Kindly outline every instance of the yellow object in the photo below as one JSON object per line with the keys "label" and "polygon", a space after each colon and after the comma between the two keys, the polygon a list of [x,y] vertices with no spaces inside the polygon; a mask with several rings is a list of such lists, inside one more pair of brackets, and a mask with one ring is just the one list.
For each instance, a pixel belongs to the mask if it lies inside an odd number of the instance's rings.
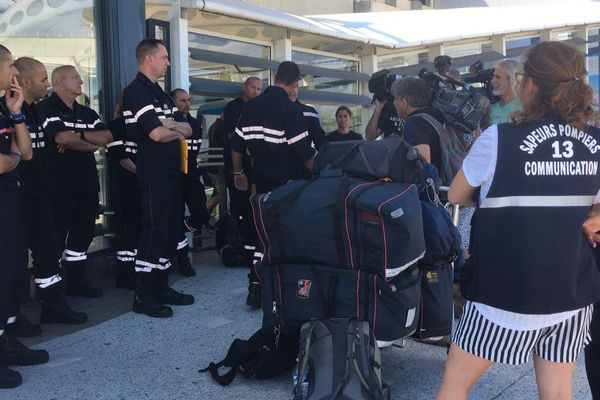
{"label": "yellow object", "polygon": [[189,173],[188,172],[188,146],[186,141],[184,140],[180,140],[179,144],[180,152],[180,170],[185,174]]}

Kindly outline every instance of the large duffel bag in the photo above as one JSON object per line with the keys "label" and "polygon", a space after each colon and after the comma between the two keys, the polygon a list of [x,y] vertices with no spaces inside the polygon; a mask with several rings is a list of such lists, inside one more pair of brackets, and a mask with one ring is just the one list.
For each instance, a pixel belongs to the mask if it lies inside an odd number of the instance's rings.
{"label": "large duffel bag", "polygon": [[391,278],[424,256],[425,248],[420,200],[415,185],[391,182],[385,179],[374,181],[365,181],[349,177],[338,170],[336,174],[332,173],[307,180],[293,181],[268,193],[251,196],[251,202],[259,239],[264,249],[264,261],[268,264],[288,263],[311,264],[322,264],[344,268],[367,270],[386,278]]}
{"label": "large duffel bag", "polygon": [[368,180],[388,178],[396,182],[412,183],[423,167],[424,161],[412,146],[400,137],[390,137],[382,140],[372,141],[353,141],[331,142],[325,144],[318,153],[313,164],[313,173],[317,174],[324,170],[335,169],[340,169],[350,174],[363,177]]}
{"label": "large duffel bag", "polygon": [[415,332],[420,305],[420,273],[415,265],[387,281],[375,274],[359,270],[343,269],[321,265],[292,264],[266,265],[258,263],[257,270],[262,284],[263,326],[273,325],[277,321],[290,328],[300,327],[303,323],[312,319],[323,320],[334,318],[349,318],[368,321],[379,341],[392,341],[406,337]]}

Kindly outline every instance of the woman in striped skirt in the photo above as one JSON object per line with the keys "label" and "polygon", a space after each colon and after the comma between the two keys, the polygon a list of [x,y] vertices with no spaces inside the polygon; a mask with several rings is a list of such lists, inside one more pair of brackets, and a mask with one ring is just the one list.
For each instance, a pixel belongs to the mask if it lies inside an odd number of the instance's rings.
{"label": "woman in striped skirt", "polygon": [[576,359],[589,339],[589,328],[594,302],[600,299],[600,272],[595,265],[594,254],[581,225],[592,210],[600,210],[600,129],[586,125],[594,114],[592,107],[593,91],[586,83],[585,57],[575,47],[559,42],[543,42],[531,48],[524,56],[524,61],[516,77],[520,101],[525,108],[511,122],[491,126],[475,142],[450,188],[449,199],[454,204],[478,204],[472,223],[471,257],[461,273],[461,291],[467,301],[453,338],[437,399],[467,399],[470,389],[493,362],[516,365],[527,362],[532,354],[540,399],[568,399],[572,397],[572,382]]}

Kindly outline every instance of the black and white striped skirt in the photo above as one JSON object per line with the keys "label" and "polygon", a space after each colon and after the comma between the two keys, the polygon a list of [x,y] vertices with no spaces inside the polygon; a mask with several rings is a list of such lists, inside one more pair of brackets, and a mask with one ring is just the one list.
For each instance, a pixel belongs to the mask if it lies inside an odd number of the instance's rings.
{"label": "black and white striped skirt", "polygon": [[543,359],[553,362],[568,363],[575,362],[583,347],[590,342],[589,328],[593,311],[593,304],[584,308],[570,318],[556,325],[536,330],[515,330],[506,328],[496,324],[485,318],[471,301],[467,301],[464,306],[463,313],[459,321],[457,329],[453,336],[452,341],[462,349],[474,355],[494,362],[515,365],[521,364],[528,361],[532,351]]}

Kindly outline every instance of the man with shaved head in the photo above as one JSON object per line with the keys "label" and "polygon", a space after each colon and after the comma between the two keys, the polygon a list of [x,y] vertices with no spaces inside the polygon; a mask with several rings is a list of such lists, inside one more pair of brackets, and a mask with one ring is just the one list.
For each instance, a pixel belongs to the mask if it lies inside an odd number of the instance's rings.
{"label": "man with shaved head", "polygon": [[70,65],[63,65],[55,69],[52,73],[51,79],[54,92],[49,98],[40,102],[37,107],[45,138],[45,146],[48,159],[48,192],[59,244],[64,252],[62,262],[67,273],[66,294],[70,296],[97,297],[102,296],[102,290],[89,282],[85,276],[88,248],[94,236],[95,223],[99,202],[99,185],[94,152],[112,140],[112,135],[94,110],[78,103],[75,99],[83,94],[82,89],[83,82],[76,68]]}
{"label": "man with shaved head", "polygon": [[43,350],[31,350],[16,340],[14,335],[4,329],[15,323],[14,306],[16,299],[15,283],[16,263],[16,237],[19,194],[19,178],[15,171],[21,160],[30,160],[32,155],[31,142],[22,111],[24,99],[22,90],[17,80],[18,72],[14,65],[11,52],[0,44],[0,90],[4,91],[4,95],[0,100],[0,227],[0,296],[0,388],[10,388],[18,386],[22,383],[21,374],[7,367],[18,365],[32,365],[48,362],[48,353]]}
{"label": "man with shaved head", "polygon": [[[28,248],[32,252],[37,295],[41,300],[41,323],[57,323],[78,324],[87,322],[87,314],[72,311],[61,294],[62,280],[60,273],[61,248],[57,239],[48,193],[46,148],[42,126],[43,121],[38,118],[36,102],[44,97],[50,84],[45,66],[37,60],[27,57],[21,57],[15,61],[15,66],[19,72],[18,81],[23,90],[24,101],[22,111],[26,119],[26,123],[32,142],[33,158],[28,161],[22,161],[17,168],[21,184],[20,188],[17,251],[17,287],[23,287],[27,280]],[[15,303],[16,322],[13,326],[13,332],[18,336],[30,337],[41,334],[41,328],[27,321],[23,314],[19,313],[19,304]]]}
{"label": "man with shaved head", "polygon": [[[224,158],[226,182],[230,200],[230,211],[236,218],[240,232],[245,243],[244,247],[246,251],[244,255],[245,263],[251,268],[255,247],[253,243],[255,242],[255,232],[252,220],[252,212],[249,201],[250,191],[241,191],[236,188],[234,184],[234,180],[231,157],[231,149],[230,140],[235,134],[235,129],[241,115],[244,105],[249,101],[261,94],[262,88],[262,80],[255,76],[246,79],[242,88],[242,95],[225,105],[223,118],[225,129]],[[252,163],[248,154],[243,152],[242,157],[242,167],[249,175]],[[256,306],[258,303],[255,296],[247,301],[248,305]]]}

